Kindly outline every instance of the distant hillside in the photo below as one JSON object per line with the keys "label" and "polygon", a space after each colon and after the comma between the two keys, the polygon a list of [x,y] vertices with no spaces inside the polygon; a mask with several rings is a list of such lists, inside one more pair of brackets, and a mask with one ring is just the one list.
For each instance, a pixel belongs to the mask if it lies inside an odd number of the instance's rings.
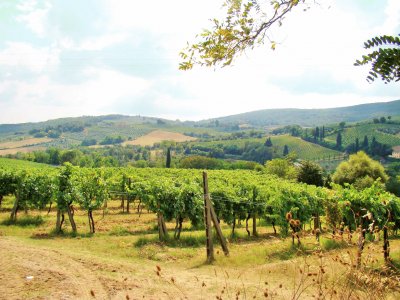
{"label": "distant hillside", "polygon": [[255,126],[276,126],[297,124],[303,126],[314,126],[334,123],[338,123],[342,121],[349,122],[355,122],[363,120],[370,119],[375,117],[400,115],[400,100],[396,100],[396,101],[358,105],[354,106],[336,108],[322,109],[269,109],[261,110],[208,120],[202,121],[201,122],[208,122],[218,120],[220,124],[228,123],[245,124],[249,124]]}
{"label": "distant hillside", "polygon": [[[400,145],[400,124],[359,124],[361,125],[347,127],[341,132],[342,136],[342,145],[346,147],[355,142],[357,138],[361,144],[365,136],[369,139],[370,143],[374,137],[378,142],[391,146],[395,146]],[[337,133],[336,132],[332,134],[325,137],[325,141],[335,144],[336,142]]]}
{"label": "distant hillside", "polygon": [[[283,153],[284,146],[287,145],[290,152],[295,152],[300,159],[325,159],[341,155],[341,152],[323,147],[322,146],[305,141],[297,137],[293,137],[288,135],[281,135],[277,136],[270,136],[273,146],[273,150],[280,155]],[[252,138],[228,140],[224,140],[205,142],[197,142],[197,141],[189,143],[190,147],[193,149],[198,149],[211,152],[211,149],[217,149],[219,148],[226,152],[232,151],[233,148],[240,152],[241,150],[246,148],[247,145],[256,144],[263,145],[266,139],[264,138]],[[238,159],[241,157],[233,157]]]}

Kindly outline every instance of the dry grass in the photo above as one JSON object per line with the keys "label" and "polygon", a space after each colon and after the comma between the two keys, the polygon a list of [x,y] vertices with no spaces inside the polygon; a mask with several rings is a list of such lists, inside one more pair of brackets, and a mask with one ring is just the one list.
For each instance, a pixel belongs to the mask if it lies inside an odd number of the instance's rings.
{"label": "dry grass", "polygon": [[4,142],[0,143],[0,149],[7,149],[18,148],[23,147],[36,145],[52,141],[52,139],[48,138],[30,138],[26,139],[17,141],[12,141]]}
{"label": "dry grass", "polygon": [[125,145],[133,145],[150,146],[154,144],[154,143],[158,143],[164,141],[172,141],[179,142],[192,141],[196,140],[196,138],[184,135],[180,133],[160,130],[157,130],[153,131],[148,134],[138,138],[132,141],[127,141],[122,144]]}
{"label": "dry grass", "polygon": [[26,147],[14,148],[4,149],[0,150],[0,156],[2,156],[10,154],[15,154],[19,152],[23,153],[27,153],[35,151],[44,150],[46,149],[46,147],[38,146],[28,146],[30,147]]}
{"label": "dry grass", "polygon": [[[364,264],[361,269],[354,269],[351,263],[356,254],[355,246],[332,245],[337,242],[322,236],[321,248],[312,236],[302,236],[302,248],[293,247],[290,239],[282,239],[273,235],[271,227],[259,227],[260,237],[248,237],[243,227],[238,226],[236,236],[229,239],[230,257],[225,257],[218,244],[215,245],[216,261],[211,265],[205,264],[206,252],[204,245],[204,230],[192,228],[185,222],[180,243],[173,240],[162,243],[157,240],[156,216],[144,210],[140,216],[132,205],[130,214],[122,213],[119,201],[110,201],[105,215],[100,211],[95,211],[96,233],[90,236],[86,212],[79,210],[75,213],[79,233],[75,236],[70,234],[67,220],[66,233],[60,236],[52,234],[56,218],[54,209],[47,216],[47,211],[35,211],[28,214],[20,213],[18,225],[5,225],[13,199],[7,196],[0,217],[0,293],[9,299],[78,298],[93,298],[126,299],[326,299],[398,299],[400,295],[396,288],[397,275],[386,271],[382,259],[381,244],[368,243],[363,256]],[[391,258],[399,262],[400,240],[391,240]],[[229,236],[229,226],[223,225],[224,235]],[[171,222],[166,224],[171,234],[175,224]],[[27,275],[35,277],[30,281],[26,280]]]}
{"label": "dry grass", "polygon": [[30,138],[26,139],[17,141],[12,141],[4,142],[0,143],[0,156],[2,156],[10,154],[15,154],[19,152],[26,153],[45,149],[45,147],[40,146],[41,144],[46,143],[52,141],[52,139],[48,138]]}

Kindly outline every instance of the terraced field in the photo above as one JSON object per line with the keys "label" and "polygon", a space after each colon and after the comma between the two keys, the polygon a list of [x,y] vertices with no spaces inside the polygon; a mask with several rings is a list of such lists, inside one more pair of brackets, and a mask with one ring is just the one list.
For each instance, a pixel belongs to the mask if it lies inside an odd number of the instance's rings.
{"label": "terraced field", "polygon": [[[305,141],[299,138],[287,135],[280,135],[278,136],[271,136],[272,143],[277,153],[282,153],[285,145],[287,145],[290,152],[296,152],[297,156],[302,159],[324,159],[331,158],[335,156],[341,156],[341,152],[323,147],[322,146]],[[244,147],[246,143],[253,143],[264,144],[266,140],[265,136],[264,138],[252,138],[242,139],[228,140],[205,142],[200,143],[194,142],[193,145],[198,146],[210,147],[219,145],[224,146],[230,146],[235,145],[238,147]]]}
{"label": "terraced field", "polygon": [[[397,133],[396,135],[383,132],[385,130],[389,130],[389,129],[393,131],[400,130],[400,125],[394,124],[364,124],[353,127],[345,128],[342,134],[342,143],[344,147],[345,147],[355,142],[356,138],[358,138],[361,144],[365,136],[367,136],[370,143],[374,136],[378,142],[386,144],[393,146],[400,145],[400,137]],[[326,140],[335,143],[336,141],[336,134],[326,137]]]}
{"label": "terraced field", "polygon": [[272,143],[277,146],[283,149],[284,145],[288,145],[289,151],[293,151],[297,153],[298,157],[304,159],[325,159],[333,157],[341,156],[341,152],[323,147],[319,145],[308,142],[296,137],[283,135],[281,136],[275,136],[271,137]]}

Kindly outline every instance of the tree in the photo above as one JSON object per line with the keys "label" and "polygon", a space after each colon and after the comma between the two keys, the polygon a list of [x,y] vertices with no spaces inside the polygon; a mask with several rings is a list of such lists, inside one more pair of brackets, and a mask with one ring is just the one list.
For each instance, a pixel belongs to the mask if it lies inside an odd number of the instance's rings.
{"label": "tree", "polygon": [[212,158],[201,156],[190,156],[181,160],[180,164],[181,168],[190,169],[223,169],[223,165],[222,161],[214,158]]}
{"label": "tree", "polygon": [[323,186],[324,184],[323,171],[321,167],[317,164],[313,162],[309,161],[302,161],[298,172],[297,179],[300,182],[306,183],[307,184],[319,186]]}
{"label": "tree", "polygon": [[57,178],[56,200],[57,204],[57,213],[56,232],[59,233],[62,231],[62,225],[64,221],[64,213],[67,212],[69,219],[73,232],[76,232],[77,230],[76,224],[74,220],[74,210],[72,205],[77,196],[76,189],[72,181],[72,177],[75,171],[75,170],[70,163],[66,163]]}
{"label": "tree", "polygon": [[171,166],[171,149],[170,146],[167,150],[166,163],[166,168],[170,168]]}
{"label": "tree", "polygon": [[365,134],[364,139],[362,145],[362,149],[366,151],[368,150],[369,144],[368,138]]}
{"label": "tree", "polygon": [[93,210],[100,208],[108,198],[108,192],[106,183],[104,179],[104,175],[102,170],[91,169],[84,172],[79,173],[79,180],[74,181],[77,188],[78,201],[81,207],[87,211],[88,215],[88,222],[90,229],[90,233],[95,233],[95,225],[93,217]]}
{"label": "tree", "polygon": [[336,140],[336,149],[341,149],[342,145],[342,136],[340,132],[338,132]]}
{"label": "tree", "polygon": [[287,156],[289,153],[289,149],[287,145],[285,143],[283,151],[283,156]]}
{"label": "tree", "polygon": [[361,60],[357,60],[354,65],[356,66],[371,65],[371,69],[367,77],[367,81],[372,82],[379,77],[386,83],[393,81],[400,81],[400,40],[399,36],[392,36],[384,35],[382,36],[377,36],[365,42],[363,47],[366,49],[375,49],[370,53],[363,56]]}
{"label": "tree", "polygon": [[268,137],[265,143],[265,146],[270,147],[272,147],[273,146],[272,141],[270,137]]}
{"label": "tree", "polygon": [[332,178],[335,183],[342,185],[346,183],[354,185],[357,189],[362,189],[373,185],[375,181],[385,183],[388,179],[383,166],[379,162],[372,160],[364,151],[360,151],[356,154],[350,155],[349,160],[341,163],[337,168]]}
{"label": "tree", "polygon": [[265,167],[265,173],[275,175],[281,178],[292,180],[296,180],[297,176],[297,170],[290,158],[288,159],[277,158],[266,162]]}
{"label": "tree", "polygon": [[[192,69],[195,64],[203,66],[226,66],[231,64],[234,59],[247,49],[252,49],[255,45],[264,43],[267,38],[267,31],[274,26],[280,26],[285,16],[294,9],[306,8],[307,0],[289,0],[263,1],[249,0],[245,1],[237,0],[225,0],[226,16],[224,20],[213,19],[213,27],[211,30],[205,29],[201,35],[201,41],[195,44],[189,46],[180,53],[183,60],[178,67],[182,70],[187,70]],[[276,41],[271,41],[271,47],[274,51],[276,46]]]}
{"label": "tree", "polygon": [[[281,26],[284,19],[292,10],[307,10],[310,4],[315,4],[316,1],[306,0],[275,0],[271,1],[249,0],[225,0],[226,15],[224,20],[213,19],[212,29],[205,29],[200,35],[200,41],[189,45],[180,53],[182,61],[179,65],[180,70],[191,70],[194,65],[207,66],[226,66],[231,64],[234,59],[246,50],[269,41],[272,50],[276,49],[276,42],[268,36],[268,31],[275,26]],[[354,66],[359,66],[371,64],[371,70],[366,79],[371,82],[380,76],[385,83],[400,80],[400,41],[399,37],[385,35],[374,37],[363,44],[366,49],[377,49],[355,62]]]}
{"label": "tree", "polygon": [[323,126],[321,131],[320,134],[320,141],[323,141],[325,137],[325,127]]}
{"label": "tree", "polygon": [[317,127],[315,128],[314,137],[314,142],[318,142],[317,141],[320,135],[320,132],[319,127]]}

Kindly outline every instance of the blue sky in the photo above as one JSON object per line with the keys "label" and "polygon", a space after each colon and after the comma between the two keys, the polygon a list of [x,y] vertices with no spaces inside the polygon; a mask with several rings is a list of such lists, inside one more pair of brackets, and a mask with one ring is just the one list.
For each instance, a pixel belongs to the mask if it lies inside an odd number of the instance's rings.
{"label": "blue sky", "polygon": [[195,35],[210,26],[209,19],[223,14],[222,0],[162,0],[146,1],[124,0],[22,0],[0,0],[0,123],[12,123],[44,120],[61,117],[118,113],[132,115],[158,116],[172,119],[195,120],[269,108],[316,108],[345,106],[362,103],[388,101],[400,99],[399,83],[384,84],[380,82],[369,84],[365,79],[368,69],[353,66],[354,61],[364,53],[363,42],[376,34],[400,34],[400,0],[322,0],[308,11],[293,12],[280,28],[274,29],[269,37],[279,43],[273,52],[268,44],[247,52],[235,61],[233,66],[221,69],[196,68],[185,72],[178,70],[180,50],[185,47],[187,41],[195,41]]}

